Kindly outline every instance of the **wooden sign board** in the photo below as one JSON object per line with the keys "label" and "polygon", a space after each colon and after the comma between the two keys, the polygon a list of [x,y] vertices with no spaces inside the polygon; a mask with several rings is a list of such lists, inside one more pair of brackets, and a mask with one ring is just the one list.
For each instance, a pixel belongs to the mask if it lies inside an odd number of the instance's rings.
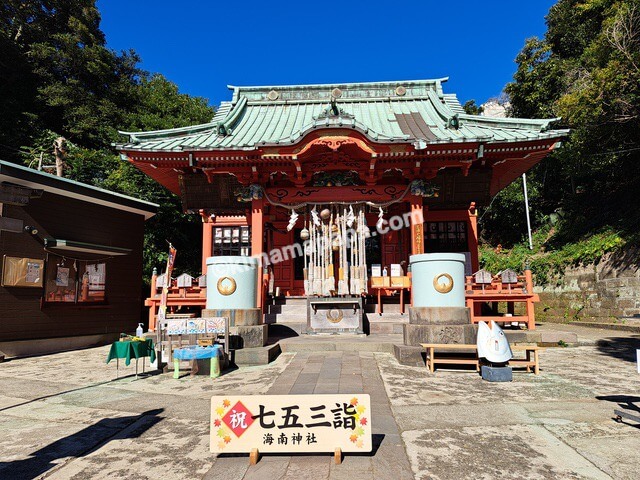
{"label": "wooden sign board", "polygon": [[188,288],[192,287],[193,279],[193,277],[186,273],[184,273],[177,277],[177,287],[180,288]]}
{"label": "wooden sign board", "polygon": [[513,284],[517,283],[517,273],[511,269],[507,269],[503,271],[502,270],[501,275],[502,283],[507,284]]}
{"label": "wooden sign board", "polygon": [[187,320],[186,326],[187,330],[187,334],[205,334],[206,332],[205,319],[201,318],[191,318]]}
{"label": "wooden sign board", "polygon": [[480,284],[491,284],[492,280],[492,274],[486,270],[482,269],[473,274],[475,275],[475,283]]}
{"label": "wooden sign board", "polygon": [[230,321],[229,317],[209,317],[205,318],[205,326],[207,335],[208,334],[214,335],[216,342],[224,342],[224,348],[225,354],[229,354],[229,329],[230,331],[229,325]]}
{"label": "wooden sign board", "polygon": [[228,332],[229,321],[229,317],[205,317],[206,327],[206,333],[211,334],[224,334]]}
{"label": "wooden sign board", "polygon": [[213,396],[211,403],[211,418],[210,451],[214,453],[249,453],[255,448],[261,453],[267,452],[286,453],[335,452],[338,448],[345,452],[372,452],[372,434],[370,398],[368,394],[332,394],[330,395],[297,395]]}
{"label": "wooden sign board", "polygon": [[187,333],[187,319],[169,319],[165,321],[167,326],[166,330],[166,334],[171,336],[172,335],[182,335]]}
{"label": "wooden sign board", "polygon": [[39,259],[12,257],[5,255],[3,259],[2,278],[1,285],[11,287],[43,287],[44,260]]}

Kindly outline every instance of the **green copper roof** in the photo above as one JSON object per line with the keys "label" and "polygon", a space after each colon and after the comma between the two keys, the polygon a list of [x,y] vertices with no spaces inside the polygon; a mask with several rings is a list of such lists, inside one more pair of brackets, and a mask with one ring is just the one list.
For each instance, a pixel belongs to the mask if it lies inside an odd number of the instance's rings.
{"label": "green copper roof", "polygon": [[252,150],[266,146],[295,144],[305,135],[314,129],[338,127],[353,129],[361,132],[373,141],[383,143],[414,143],[417,149],[426,148],[427,144],[467,142],[505,142],[535,140],[562,137],[568,130],[549,130],[550,123],[558,119],[540,119],[494,118],[465,114],[455,95],[443,93],[442,84],[447,78],[430,80],[322,85],[244,87],[228,86],[233,92],[232,101],[221,103],[210,123],[183,128],[146,132],[120,132],[129,136],[129,143],[115,145],[121,150],[161,151],[228,150]]}
{"label": "green copper roof", "polygon": [[73,198],[94,204],[102,205],[143,215],[147,219],[153,217],[157,212],[159,205],[132,197],[69,179],[61,177],[9,162],[0,160],[0,184],[7,182],[13,184],[36,189],[41,189],[59,195]]}

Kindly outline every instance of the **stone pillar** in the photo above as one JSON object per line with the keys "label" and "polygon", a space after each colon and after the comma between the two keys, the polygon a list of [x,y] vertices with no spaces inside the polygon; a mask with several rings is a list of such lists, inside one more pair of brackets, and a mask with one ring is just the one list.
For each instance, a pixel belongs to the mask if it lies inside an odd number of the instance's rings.
{"label": "stone pillar", "polygon": [[422,358],[423,349],[420,344],[473,344],[476,340],[476,328],[471,322],[469,309],[465,305],[464,255],[453,253],[433,253],[411,256],[412,284],[417,293],[409,310],[409,324],[403,324],[403,345],[394,345],[394,352],[399,362],[408,365],[424,365]]}

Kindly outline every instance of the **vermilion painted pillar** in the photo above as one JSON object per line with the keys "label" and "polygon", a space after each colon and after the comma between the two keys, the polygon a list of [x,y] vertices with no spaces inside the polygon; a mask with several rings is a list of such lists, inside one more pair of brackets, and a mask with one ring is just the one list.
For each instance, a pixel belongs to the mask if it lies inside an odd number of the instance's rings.
{"label": "vermilion painted pillar", "polygon": [[[424,253],[424,218],[423,197],[419,196],[410,196],[410,211],[411,215],[410,219],[411,235],[411,251],[412,255],[420,254]],[[410,289],[410,305],[413,305],[413,291]]]}
{"label": "vermilion painted pillar", "polygon": [[413,255],[424,253],[424,221],[423,198],[419,196],[411,196],[410,200],[411,214],[410,220],[412,249],[411,251]]}
{"label": "vermilion painted pillar", "polygon": [[261,262],[261,255],[263,251],[264,225],[263,213],[264,209],[264,199],[252,199],[251,220],[251,255],[255,258],[259,259],[258,270],[257,303],[256,307],[262,308],[263,286],[263,270]]}
{"label": "vermilion painted pillar", "polygon": [[471,202],[468,212],[468,222],[469,226],[468,237],[468,245],[471,257],[472,269],[474,273],[479,270],[478,236],[477,215],[476,205],[475,202]]}
{"label": "vermilion painted pillar", "polygon": [[213,224],[209,222],[205,222],[203,225],[202,248],[202,273],[206,274],[207,267],[206,263],[206,259],[213,255]]}

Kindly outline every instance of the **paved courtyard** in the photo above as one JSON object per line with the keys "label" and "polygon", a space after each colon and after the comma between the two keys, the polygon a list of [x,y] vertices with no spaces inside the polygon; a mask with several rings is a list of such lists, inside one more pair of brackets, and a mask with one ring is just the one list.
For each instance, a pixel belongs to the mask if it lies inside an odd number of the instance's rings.
{"label": "paved courtyard", "polygon": [[[170,374],[135,378],[133,365],[121,371],[121,379],[115,379],[115,364],[104,365],[108,347],[9,361],[0,365],[0,479],[45,478],[57,479],[114,478],[210,479],[353,478],[399,479],[524,478],[638,478],[640,430],[634,422],[618,424],[612,420],[613,409],[621,405],[640,414],[640,375],[636,372],[635,349],[640,347],[640,336],[621,332],[578,329],[583,347],[546,349],[541,356],[542,375],[515,373],[513,383],[489,384],[472,372],[441,370],[430,376],[424,368],[402,366],[388,353],[348,351],[285,353],[268,366],[238,368],[214,380],[202,376],[173,379]],[[332,453],[305,456],[265,455],[256,466],[249,466],[247,455],[214,456],[208,452],[209,397],[215,394],[333,394],[365,392],[371,395],[374,450],[372,455],[346,455],[341,465],[334,465]]]}

